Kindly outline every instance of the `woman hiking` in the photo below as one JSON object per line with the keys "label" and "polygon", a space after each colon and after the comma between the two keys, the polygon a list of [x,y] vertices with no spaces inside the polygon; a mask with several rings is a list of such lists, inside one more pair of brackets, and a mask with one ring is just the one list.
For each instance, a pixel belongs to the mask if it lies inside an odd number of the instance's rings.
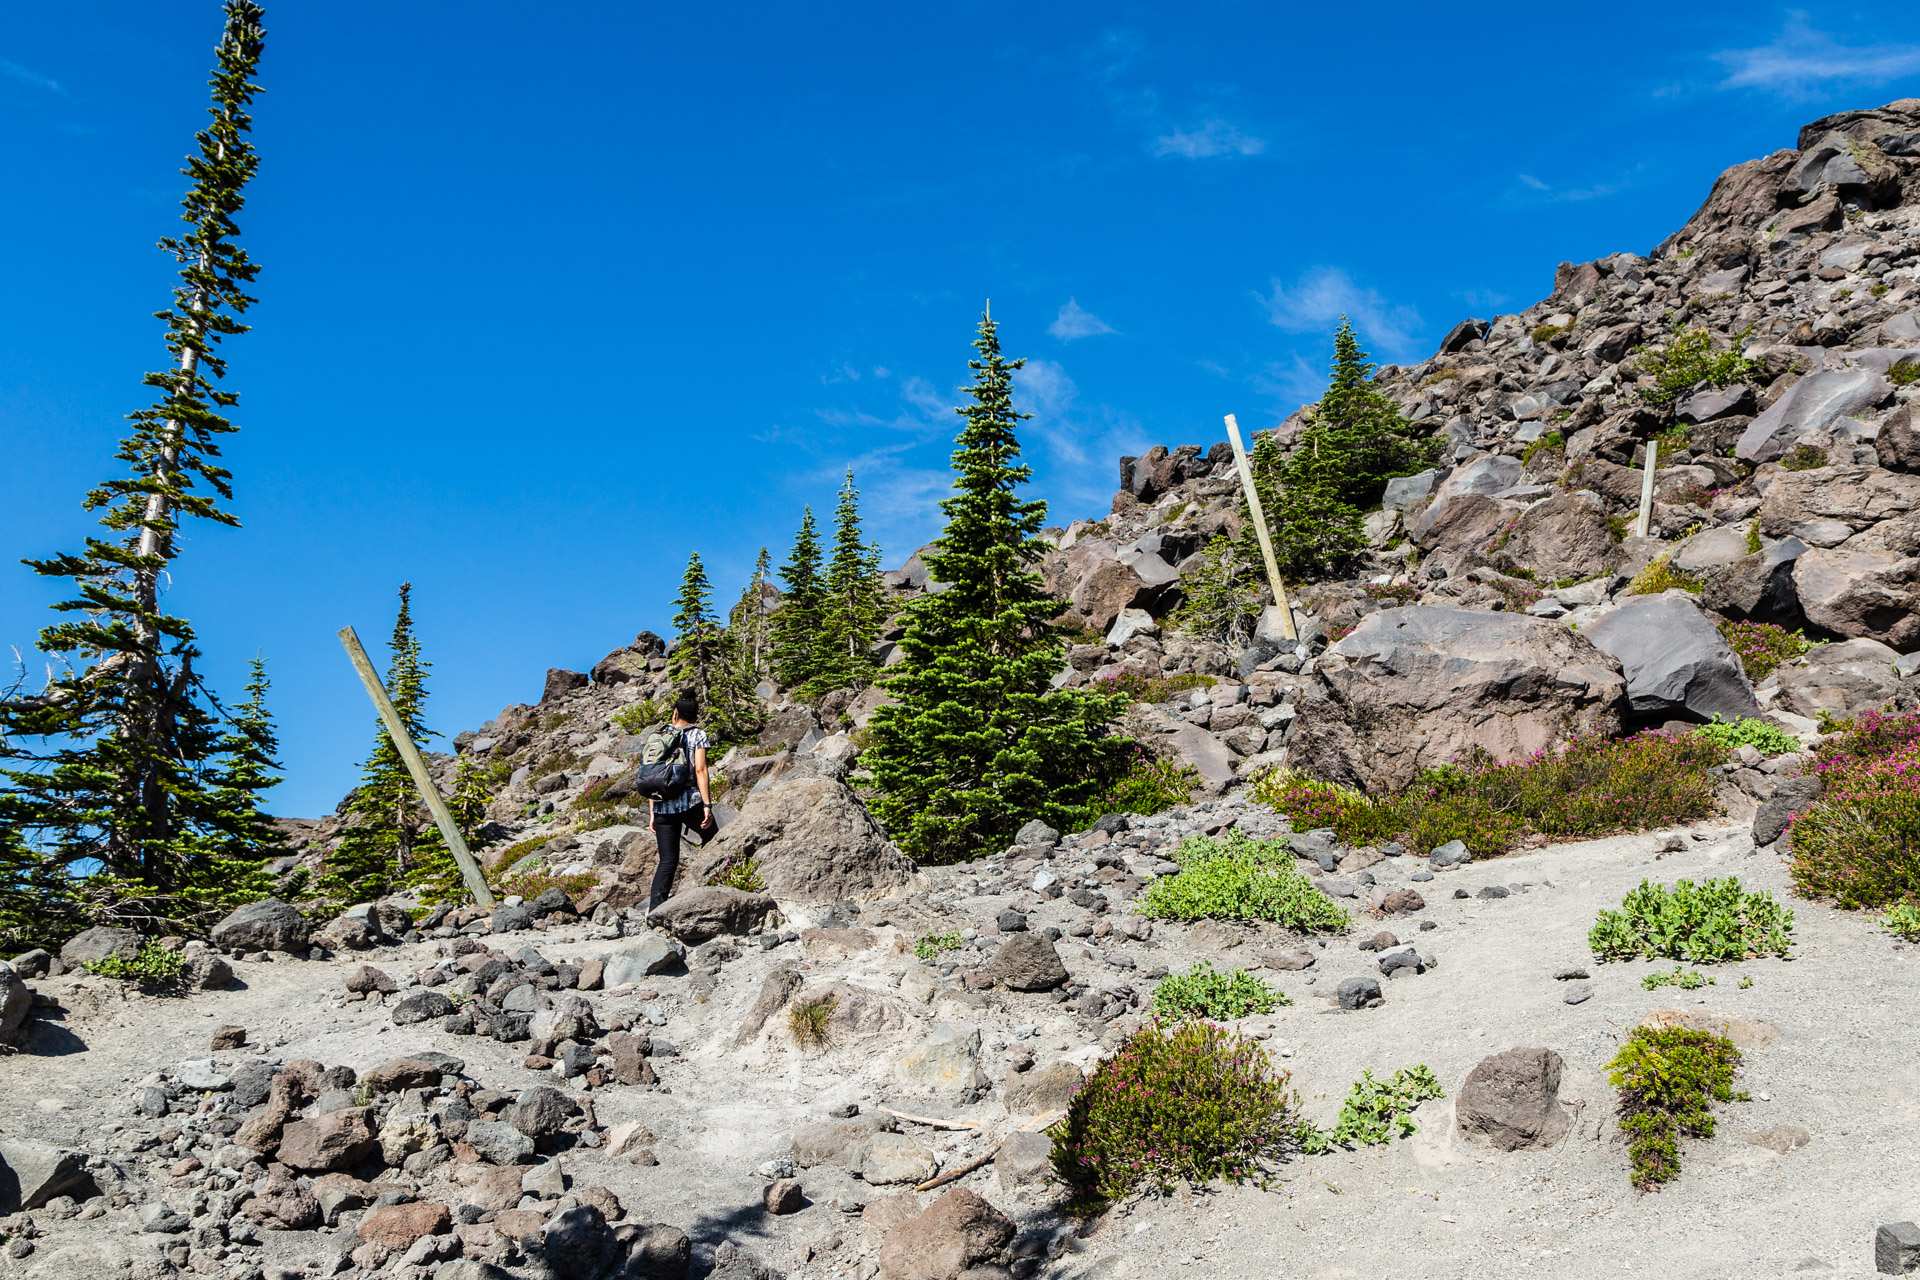
{"label": "woman hiking", "polygon": [[691,768],[691,784],[665,799],[650,799],[650,829],[655,833],[658,851],[658,865],[651,884],[648,909],[650,913],[671,895],[680,857],[683,829],[692,828],[703,845],[714,830],[707,756],[709,737],[697,724],[699,709],[698,697],[690,690],[681,693],[675,702],[667,733],[677,739],[665,754],[668,760],[676,755]]}

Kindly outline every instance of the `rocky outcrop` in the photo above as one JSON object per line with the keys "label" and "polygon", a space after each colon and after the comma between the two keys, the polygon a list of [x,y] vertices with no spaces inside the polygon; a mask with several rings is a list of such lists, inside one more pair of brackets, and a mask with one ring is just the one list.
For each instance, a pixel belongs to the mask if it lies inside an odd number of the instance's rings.
{"label": "rocky outcrop", "polygon": [[647,924],[688,945],[697,945],[723,935],[743,935],[761,927],[764,922],[778,915],[774,900],[766,895],[717,886],[701,886],[670,897],[647,915]]}
{"label": "rocky outcrop", "polygon": [[1684,593],[1631,599],[1582,630],[1596,648],[1620,661],[1631,709],[1641,715],[1685,714],[1704,721],[1719,716],[1729,720],[1757,716],[1759,709],[1741,663],[1712,623]]}
{"label": "rocky outcrop", "polygon": [[305,917],[294,907],[277,899],[268,898],[239,908],[214,926],[209,936],[215,947],[232,950],[293,952],[306,950],[309,939],[309,926]]}
{"label": "rocky outcrop", "polygon": [[753,858],[768,893],[779,899],[803,902],[829,902],[844,898],[868,898],[896,891],[911,882],[915,865],[901,853],[835,770],[806,775],[796,770],[769,780],[749,797],[734,820],[703,851],[692,874],[700,881],[730,862]]}
{"label": "rocky outcrop", "polygon": [[1625,700],[1625,684],[1618,663],[1576,632],[1543,618],[1415,605],[1374,613],[1320,657],[1317,680],[1302,692],[1287,763],[1313,776],[1385,793],[1402,788],[1421,772],[1477,748],[1504,758],[1553,747],[1584,733],[1618,731]]}

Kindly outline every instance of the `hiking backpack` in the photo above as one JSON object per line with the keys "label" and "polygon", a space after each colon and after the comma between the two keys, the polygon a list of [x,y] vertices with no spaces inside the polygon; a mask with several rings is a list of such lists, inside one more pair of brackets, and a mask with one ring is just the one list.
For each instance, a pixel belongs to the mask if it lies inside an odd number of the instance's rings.
{"label": "hiking backpack", "polygon": [[686,789],[692,782],[690,756],[685,747],[685,730],[673,728],[669,722],[651,733],[644,742],[634,782],[637,793],[643,797],[656,801],[670,800]]}

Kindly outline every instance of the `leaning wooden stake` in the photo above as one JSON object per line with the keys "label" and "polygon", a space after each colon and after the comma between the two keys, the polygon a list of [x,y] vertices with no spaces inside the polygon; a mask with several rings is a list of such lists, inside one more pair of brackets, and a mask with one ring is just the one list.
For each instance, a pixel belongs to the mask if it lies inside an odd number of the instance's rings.
{"label": "leaning wooden stake", "polygon": [[1649,536],[1651,509],[1653,503],[1658,445],[1657,439],[1650,438],[1647,442],[1646,457],[1639,511],[1635,529],[1636,536],[1642,537]]}
{"label": "leaning wooden stake", "polygon": [[460,870],[465,883],[479,905],[490,911],[495,907],[495,900],[479,868],[472,857],[411,736],[390,700],[354,629],[350,625],[337,634],[367,690],[397,750],[406,764],[418,791],[430,811]]}
{"label": "leaning wooden stake", "polygon": [[1240,436],[1235,415],[1226,414],[1225,421],[1239,474],[1263,557],[1265,569],[1282,621],[1285,638],[1298,640],[1290,606],[1278,569],[1261,503],[1257,492],[1251,467]]}

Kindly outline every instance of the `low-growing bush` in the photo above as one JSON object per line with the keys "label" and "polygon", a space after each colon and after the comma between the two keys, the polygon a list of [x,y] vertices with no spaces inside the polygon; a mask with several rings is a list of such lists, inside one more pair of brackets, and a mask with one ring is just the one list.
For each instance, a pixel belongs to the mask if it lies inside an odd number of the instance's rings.
{"label": "low-growing bush", "polygon": [[1362,590],[1364,594],[1373,600],[1393,603],[1388,607],[1410,605],[1418,602],[1422,594],[1421,589],[1409,582],[1374,583],[1370,582],[1363,585]]}
{"label": "low-growing bush", "polygon": [[1654,558],[1635,576],[1626,589],[1627,595],[1644,595],[1659,594],[1667,590],[1677,588],[1697,595],[1706,585],[1700,580],[1674,569],[1671,564],[1671,554],[1667,553]]}
{"label": "low-growing bush", "polygon": [[1711,333],[1704,326],[1690,329],[1675,328],[1664,345],[1658,348],[1636,347],[1632,353],[1634,371],[1651,376],[1652,384],[1639,390],[1638,398],[1662,408],[1670,408],[1702,381],[1723,388],[1743,382],[1755,382],[1764,375],[1763,363],[1743,357],[1739,351],[1751,330],[1735,335],[1730,349],[1715,350]]}
{"label": "low-growing bush", "polygon": [[623,707],[611,716],[612,722],[628,735],[640,735],[655,724],[667,720],[666,708],[659,698],[647,697]]}
{"label": "low-growing bush", "polygon": [[826,995],[795,1002],[788,1010],[788,1029],[797,1046],[804,1050],[823,1050],[831,1047],[833,1040],[830,1021],[837,1007],[837,997]]}
{"label": "low-growing bush", "polygon": [[1286,994],[1244,969],[1223,973],[1215,970],[1210,961],[1203,961],[1184,974],[1171,975],[1161,981],[1154,991],[1152,1006],[1155,1015],[1172,1018],[1197,1017],[1225,1021],[1271,1012],[1277,1007],[1292,1004]]}
{"label": "low-growing bush", "polygon": [[730,859],[723,867],[710,876],[706,882],[708,886],[730,888],[751,893],[763,892],[766,888],[766,882],[758,867],[757,857],[749,856],[742,859]]}
{"label": "low-growing bush", "polygon": [[1115,1055],[1102,1063],[1069,1102],[1066,1116],[1047,1132],[1052,1141],[1051,1162],[1056,1176],[1069,1188],[1075,1208],[1085,1211],[1119,1199],[1143,1184],[1166,1193],[1178,1178],[1193,1182],[1265,1180],[1257,1161],[1278,1156],[1294,1142],[1295,1100],[1288,1088],[1288,1074],[1275,1070],[1260,1043],[1205,1021],[1189,1020],[1170,1028],[1156,1023],[1131,1036]]}
{"label": "low-growing bush", "polygon": [[1881,923],[1888,931],[1907,942],[1920,942],[1920,908],[1909,902],[1899,902],[1889,907],[1882,918]]}
{"label": "low-growing bush", "polygon": [[1560,449],[1564,447],[1564,437],[1560,431],[1552,431],[1544,434],[1536,440],[1526,446],[1522,456],[1523,465],[1532,463],[1536,455],[1545,450]]}
{"label": "low-growing bush", "polygon": [[1277,771],[1254,782],[1253,795],[1291,818],[1296,829],[1332,828],[1343,843],[1359,846],[1396,840],[1422,853],[1456,838],[1477,857],[1497,856],[1531,834],[1576,840],[1697,820],[1714,813],[1712,780],[1704,771],[1725,760],[1725,749],[1693,733],[1649,732],[1622,739],[1593,735],[1576,739],[1560,752],[1544,752],[1501,763],[1480,752],[1459,763],[1427,772],[1398,796],[1373,798],[1354,790]]}
{"label": "low-growing bush", "polygon": [[1756,682],[1763,680],[1781,665],[1806,653],[1812,644],[1800,633],[1771,624],[1746,622],[1723,621],[1719,626],[1720,633],[1741,660],[1749,680]]}
{"label": "low-growing bush", "polygon": [[1409,1137],[1419,1129],[1409,1114],[1426,1100],[1445,1096],[1431,1069],[1421,1064],[1397,1071],[1386,1081],[1375,1081],[1369,1070],[1363,1070],[1362,1077],[1354,1083],[1333,1129],[1327,1132],[1303,1121],[1299,1128],[1302,1150],[1309,1154],[1321,1154],[1337,1146],[1352,1147],[1384,1144],[1398,1137]]}
{"label": "low-growing bush", "polygon": [[1749,1098],[1732,1090],[1732,1078],[1742,1059],[1739,1050],[1724,1036],[1681,1028],[1657,1029],[1637,1026],[1608,1066],[1610,1083],[1619,1092],[1618,1115],[1628,1142],[1633,1186],[1645,1192],[1678,1176],[1681,1137],[1711,1138],[1716,1128],[1710,1104]]}
{"label": "low-growing bush", "polygon": [[552,888],[559,888],[574,902],[599,885],[599,877],[591,871],[565,875],[546,870],[530,870],[517,875],[496,879],[488,877],[490,885],[500,896],[518,896],[530,902]]}
{"label": "low-growing bush", "polygon": [[1779,461],[1780,468],[1787,471],[1796,472],[1822,468],[1829,465],[1828,453],[1812,444],[1801,444],[1786,453]]}
{"label": "low-growing bush", "polygon": [[[1656,971],[1643,976],[1641,983],[1643,989],[1652,990],[1668,986],[1674,986],[1684,990],[1695,990],[1715,983],[1715,979],[1694,971],[1683,971],[1677,965],[1672,971]],[[1750,979],[1746,979],[1746,984],[1750,984]]]}
{"label": "low-growing bush", "polygon": [[1090,687],[1092,691],[1102,694],[1125,694],[1135,702],[1155,703],[1167,700],[1179,694],[1202,688],[1209,688],[1218,683],[1216,677],[1198,673],[1178,673],[1174,675],[1149,677],[1133,671],[1123,671],[1095,680]]}
{"label": "low-growing bush", "polygon": [[1901,360],[1892,365],[1887,373],[1888,380],[1896,386],[1904,387],[1920,381],[1920,359],[1909,357]]}
{"label": "low-growing bush", "polygon": [[177,986],[181,982],[184,970],[184,958],[179,951],[163,947],[152,941],[145,941],[131,961],[116,955],[109,955],[82,965],[88,972],[104,977],[133,982],[145,987],[162,988]]}
{"label": "low-growing bush", "polygon": [[1153,918],[1191,920],[1207,918],[1271,921],[1294,929],[1339,931],[1348,925],[1348,915],[1295,868],[1290,845],[1285,840],[1253,839],[1236,830],[1219,837],[1189,835],[1172,853],[1180,868],[1175,874],[1158,878],[1147,887],[1136,910]]}
{"label": "low-growing bush", "polygon": [[1696,734],[1729,751],[1750,745],[1768,756],[1800,751],[1800,740],[1771,721],[1752,717],[1721,721],[1716,713],[1714,721],[1697,729]]}
{"label": "low-growing bush", "polygon": [[1777,904],[1765,890],[1747,892],[1736,877],[1695,883],[1683,877],[1671,889],[1646,881],[1627,894],[1619,911],[1602,911],[1589,934],[1589,945],[1598,960],[1626,960],[1637,956],[1682,960],[1697,964],[1737,961],[1753,956],[1787,955],[1793,928],[1793,913]]}
{"label": "low-growing bush", "polygon": [[965,938],[958,932],[948,932],[939,934],[925,934],[916,943],[914,949],[916,956],[924,961],[934,960],[942,951],[961,948],[966,944]]}
{"label": "low-growing bush", "polygon": [[1815,771],[1826,787],[1818,800],[1790,820],[1790,873],[1797,891],[1806,897],[1827,897],[1845,909],[1871,908],[1920,900],[1920,712],[1897,715],[1869,712],[1840,724],[1837,735],[1817,747]]}
{"label": "low-growing bush", "polygon": [[1195,767],[1155,756],[1143,747],[1138,747],[1129,763],[1127,769],[1102,796],[1087,808],[1084,826],[1089,826],[1101,816],[1112,813],[1153,814],[1187,802],[1200,784],[1200,777]]}

